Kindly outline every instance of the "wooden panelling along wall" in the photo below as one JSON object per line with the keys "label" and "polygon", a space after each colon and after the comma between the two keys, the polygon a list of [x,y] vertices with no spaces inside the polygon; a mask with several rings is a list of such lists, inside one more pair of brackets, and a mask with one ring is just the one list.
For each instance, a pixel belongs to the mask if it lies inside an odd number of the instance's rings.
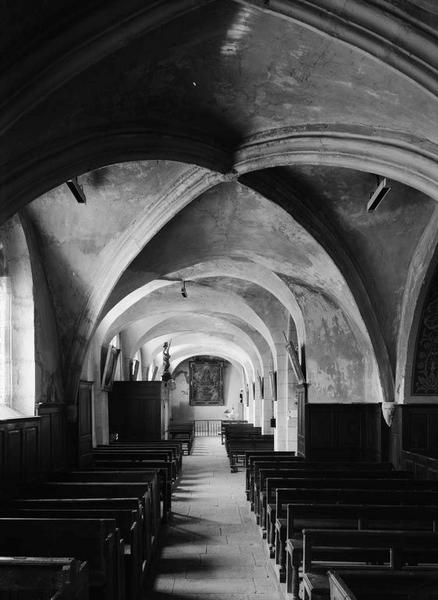
{"label": "wooden panelling along wall", "polygon": [[53,404],[39,405],[39,416],[16,419],[10,419],[0,422],[0,482],[4,483],[21,482],[30,482],[45,478],[49,472],[60,470],[65,467],[65,446],[64,409],[63,405]]}
{"label": "wooden panelling along wall", "polygon": [[92,404],[93,382],[84,381],[80,381],[77,403],[78,401],[77,436],[77,464],[79,468],[86,468],[91,465],[92,461]]}
{"label": "wooden panelling along wall", "polygon": [[[382,435],[384,426],[380,404],[354,404],[310,403],[299,409],[298,446],[299,453],[309,459],[320,460],[334,460],[339,459],[375,461],[382,461]],[[304,445],[304,454],[301,450]]]}
{"label": "wooden panelling along wall", "polygon": [[112,390],[109,394],[109,424],[111,433],[117,433],[120,441],[160,440],[162,428],[161,415],[161,382],[141,382],[115,382]]}
{"label": "wooden panelling along wall", "polygon": [[43,476],[47,473],[63,470],[66,464],[66,418],[65,405],[61,403],[45,403],[38,406],[38,414],[40,418],[40,430],[41,440],[40,449],[41,471]]}
{"label": "wooden panelling along wall", "polygon": [[[398,406],[399,418],[398,426],[401,431],[402,439],[400,453],[400,468],[411,470],[421,479],[438,479],[438,405],[432,404],[407,404]],[[392,440],[397,434],[397,429],[391,432]]]}
{"label": "wooden panelling along wall", "polygon": [[428,404],[406,404],[402,406],[403,423],[402,421],[403,441],[403,449],[416,453],[437,458],[438,458],[438,405]]}
{"label": "wooden panelling along wall", "polygon": [[[38,417],[24,419],[11,419],[0,422],[0,478],[2,482],[9,481],[24,481],[32,478],[31,474],[32,466],[36,467],[35,460],[38,464],[40,436],[40,421]],[[30,458],[31,462],[30,466],[25,462]],[[37,469],[35,469],[35,476],[37,476]]]}

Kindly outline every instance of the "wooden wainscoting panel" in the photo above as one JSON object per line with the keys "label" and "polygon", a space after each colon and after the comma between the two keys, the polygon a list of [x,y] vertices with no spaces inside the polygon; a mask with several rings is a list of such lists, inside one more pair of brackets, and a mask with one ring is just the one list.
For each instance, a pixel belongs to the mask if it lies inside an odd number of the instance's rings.
{"label": "wooden wainscoting panel", "polygon": [[91,465],[92,461],[92,404],[93,382],[84,381],[80,381],[78,395],[78,454],[77,459],[79,468],[85,468]]}
{"label": "wooden wainscoting panel", "polygon": [[306,407],[307,434],[306,447],[306,458],[318,460],[334,460],[338,459],[351,460],[381,460],[381,409],[379,404],[355,404],[325,403],[315,404],[309,403]]}
{"label": "wooden wainscoting panel", "polygon": [[438,457],[438,405],[434,404],[403,404],[402,410],[403,450],[407,450],[417,454],[433,457]]}
{"label": "wooden wainscoting panel", "polygon": [[22,428],[16,427],[18,428],[12,428],[7,430],[6,447],[7,445],[6,456],[5,480],[15,480],[19,481],[23,479],[22,466]]}
{"label": "wooden wainscoting panel", "polygon": [[26,481],[34,480],[38,478],[40,469],[40,459],[39,436],[39,423],[34,426],[24,428],[22,434],[22,472]]}
{"label": "wooden wainscoting panel", "polygon": [[52,470],[61,470],[65,467],[66,461],[66,424],[65,415],[59,412],[55,412],[50,414],[51,436],[51,446],[52,466]]}
{"label": "wooden wainscoting panel", "polygon": [[66,442],[65,411],[65,405],[61,403],[46,403],[39,405],[38,411],[40,418],[40,442],[41,470],[43,474],[54,471],[63,470],[66,464]]}
{"label": "wooden wainscoting panel", "polygon": [[0,482],[4,480],[5,476],[6,468],[6,433],[4,429],[0,428]]}
{"label": "wooden wainscoting panel", "polygon": [[112,390],[109,395],[109,414],[110,432],[119,434],[119,441],[130,441],[157,440],[161,439],[161,382],[115,382]]}
{"label": "wooden wainscoting panel", "polygon": [[52,465],[51,452],[51,422],[50,415],[47,414],[40,416],[40,433],[39,438],[40,470],[41,475],[44,479],[51,470]]}

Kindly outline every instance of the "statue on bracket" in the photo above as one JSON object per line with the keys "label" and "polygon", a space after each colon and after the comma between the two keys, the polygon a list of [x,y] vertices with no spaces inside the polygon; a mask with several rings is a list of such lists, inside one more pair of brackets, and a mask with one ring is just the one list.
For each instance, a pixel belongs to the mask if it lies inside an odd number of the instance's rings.
{"label": "statue on bracket", "polygon": [[163,369],[162,380],[163,382],[167,382],[172,379],[172,377],[170,371],[170,342],[164,342],[163,347]]}

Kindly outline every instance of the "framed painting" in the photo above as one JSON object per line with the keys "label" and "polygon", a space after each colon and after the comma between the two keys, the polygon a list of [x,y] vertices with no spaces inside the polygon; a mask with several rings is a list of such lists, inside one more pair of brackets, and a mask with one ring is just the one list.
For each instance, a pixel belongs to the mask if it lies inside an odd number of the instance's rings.
{"label": "framed painting", "polygon": [[191,360],[189,364],[190,376],[190,398],[189,402],[191,406],[224,406],[224,388],[223,379],[224,363],[221,361],[209,359],[211,360]]}
{"label": "framed painting", "polygon": [[115,372],[117,365],[118,358],[121,350],[111,345],[108,349],[106,359],[102,377],[101,388],[104,391],[111,391],[114,379]]}

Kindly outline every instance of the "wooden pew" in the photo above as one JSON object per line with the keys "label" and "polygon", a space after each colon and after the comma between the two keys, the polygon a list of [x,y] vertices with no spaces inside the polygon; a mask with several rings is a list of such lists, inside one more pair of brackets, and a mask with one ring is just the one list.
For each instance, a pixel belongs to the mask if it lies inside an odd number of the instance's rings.
{"label": "wooden pew", "polygon": [[393,467],[391,463],[356,462],[352,461],[339,462],[311,461],[304,460],[299,457],[292,458],[281,456],[270,459],[260,459],[256,458],[251,461],[249,466],[250,470],[249,478],[250,484],[250,502],[254,502],[255,493],[254,489],[257,485],[258,477],[258,473],[260,469],[290,469],[306,469],[325,472],[326,471],[372,471],[392,471]]}
{"label": "wooden pew", "polygon": [[158,471],[160,486],[160,493],[163,504],[163,509],[162,520],[166,523],[171,511],[172,486],[171,465],[163,461],[145,460],[140,462],[128,460],[99,459],[91,470],[94,471],[139,471],[143,470],[147,471],[154,470]]}
{"label": "wooden pew", "polygon": [[[14,499],[0,505],[0,515],[4,517],[24,516],[30,510],[45,512],[49,516],[58,511],[79,511],[86,519],[88,514],[93,517],[99,513],[103,516],[99,518],[115,518],[117,526],[123,529],[123,525],[118,522],[116,516],[121,511],[126,512],[130,515],[135,515],[134,520],[139,522],[140,547],[142,552],[142,560],[150,560],[152,553],[151,538],[150,531],[144,523],[144,515],[142,506],[138,497],[131,498],[48,498]],[[129,544],[129,533],[124,539]],[[125,527],[124,532],[129,531]]]}
{"label": "wooden pew", "polygon": [[348,567],[362,562],[364,569],[368,563],[380,563],[384,561],[387,566],[382,565],[382,569],[401,570],[404,564],[415,563],[427,563],[435,573],[438,565],[438,533],[406,531],[375,531],[337,530],[303,530],[303,539],[296,542],[302,544],[303,552],[303,600],[330,600],[330,591],[327,571],[334,567],[339,569],[339,563],[343,563]]}
{"label": "wooden pew", "polygon": [[33,498],[115,498],[136,497],[140,499],[144,513],[150,513],[151,502],[150,501],[150,490],[148,484],[143,483],[95,481],[70,481],[66,482],[58,481],[50,481],[28,488],[22,488],[22,497]]}
{"label": "wooden pew", "polygon": [[228,426],[233,426],[245,424],[249,424],[247,420],[221,420],[221,444],[223,445],[224,443],[225,433]]}
{"label": "wooden pew", "polygon": [[173,459],[176,461],[178,474],[180,472],[182,467],[183,447],[182,442],[162,440],[161,441],[141,442],[113,442],[109,445],[100,445],[96,448],[108,448],[106,447],[125,450],[159,450],[171,450]]}
{"label": "wooden pew", "polygon": [[254,435],[261,435],[262,431],[260,426],[255,426],[249,423],[245,424],[236,424],[232,424],[224,427],[224,432],[225,444],[231,439],[237,437],[248,437]]}
{"label": "wooden pew", "polygon": [[[270,514],[270,523],[267,522],[267,504],[275,504],[277,487],[283,489],[301,487],[307,487],[310,479],[319,481],[314,487],[327,487],[340,486],[340,482],[347,480],[353,482],[348,487],[354,487],[356,483],[375,480],[376,484],[372,486],[376,489],[380,487],[386,489],[390,486],[394,486],[398,489],[403,489],[413,481],[411,472],[403,472],[408,476],[405,480],[397,476],[401,473],[397,471],[365,471],[361,472],[351,471],[328,471],[324,472],[307,470],[278,470],[260,469],[259,474],[259,484],[260,492],[256,498],[255,509],[257,520],[262,529],[263,537],[267,536],[268,544],[273,544],[273,538],[276,516],[275,508],[271,507]],[[421,484],[414,489],[430,488]],[[325,486],[323,482],[327,482]]]}
{"label": "wooden pew", "polygon": [[370,482],[370,486],[357,489],[348,489],[340,488],[336,489],[300,488],[291,489],[277,488],[276,493],[276,503],[274,507],[271,503],[267,507],[267,518],[272,520],[271,513],[275,510],[276,515],[275,526],[275,559],[279,567],[281,578],[284,579],[286,554],[285,554],[287,518],[287,504],[295,503],[302,504],[307,503],[312,504],[387,504],[389,495],[392,505],[438,505],[438,491],[424,490],[373,489]]}
{"label": "wooden pew", "polygon": [[22,497],[42,499],[52,498],[56,500],[63,499],[84,499],[97,498],[103,500],[107,498],[136,498],[140,501],[143,518],[143,530],[142,539],[145,540],[145,546],[146,558],[150,558],[152,544],[154,543],[150,491],[148,484],[143,483],[115,482],[76,481],[74,482],[47,482],[22,491]]}
{"label": "wooden pew", "polygon": [[93,449],[93,464],[95,465],[102,461],[112,460],[117,461],[128,461],[140,463],[151,461],[162,461],[170,465],[171,480],[175,481],[177,477],[177,462],[172,455],[172,450],[158,451],[152,449],[148,450],[142,450],[130,449],[122,450],[108,446],[107,448]]}
{"label": "wooden pew", "polygon": [[160,462],[166,465],[169,473],[169,480],[172,482],[176,481],[178,473],[177,462],[172,455],[172,450],[161,451],[149,450],[120,450],[109,447],[107,450],[99,450],[93,451],[93,466],[97,466],[102,462],[111,460],[112,461],[129,461],[136,464],[141,468],[142,464],[147,464],[151,462]]}
{"label": "wooden pew", "polygon": [[[255,503],[261,491],[259,486],[260,480],[260,471],[264,469],[269,469],[273,471],[277,469],[305,470],[314,471],[315,473],[336,472],[341,476],[341,473],[355,471],[353,472],[372,471],[383,472],[385,473],[393,471],[392,466],[388,463],[380,463],[386,465],[386,469],[380,466],[374,467],[375,463],[362,463],[356,464],[351,462],[337,463],[326,463],[319,461],[307,461],[291,459],[281,459],[273,461],[267,460],[254,460],[250,477],[252,484],[252,491],[250,495],[250,500],[252,504],[252,510],[255,510]],[[391,477],[409,478],[413,478],[413,474],[406,471],[400,472],[394,470],[394,474],[395,472],[400,474]]]}
{"label": "wooden pew", "polygon": [[244,454],[245,456],[245,478],[247,499],[249,500],[250,491],[250,474],[252,467],[253,460],[257,459],[259,460],[270,459],[276,456],[278,457],[297,458],[300,460],[305,460],[301,457],[296,457],[295,452],[291,451],[271,451],[264,449],[256,449],[254,450],[246,450]]}
{"label": "wooden pew", "polygon": [[150,539],[144,540],[142,515],[139,510],[119,508],[86,508],[81,507],[73,508],[70,503],[70,508],[63,508],[61,503],[49,508],[43,504],[39,506],[21,508],[17,506],[11,506],[7,511],[0,510],[0,517],[27,518],[81,519],[114,519],[124,542],[124,550],[126,597],[131,600],[138,600],[141,596],[147,571],[151,564],[152,557],[150,545]]}
{"label": "wooden pew", "polygon": [[288,593],[297,594],[298,584],[298,571],[302,561],[302,552],[298,542],[302,537],[302,530],[307,529],[353,529],[360,530],[369,529],[386,530],[407,529],[417,531],[429,531],[436,532],[438,528],[438,506],[424,506],[364,505],[316,504],[312,505],[302,504],[288,504],[287,509],[286,560],[286,589]]}
{"label": "wooden pew", "polygon": [[[225,430],[225,448],[228,455],[229,451],[229,444],[243,439],[250,440],[256,438],[267,437],[261,434],[261,427],[254,427],[251,425],[240,426],[236,426]],[[272,438],[271,434],[269,437]]]}
{"label": "wooden pew", "polygon": [[49,558],[39,557],[0,557],[0,600],[28,600],[32,598],[44,600],[88,600],[89,596],[88,566],[86,562],[82,562],[73,558],[53,557]]}
{"label": "wooden pew", "polygon": [[68,519],[36,518],[0,518],[0,555],[7,556],[13,555],[18,556],[62,557],[69,555],[88,563],[89,572],[90,592],[90,597],[108,600],[123,600],[125,587],[123,567],[123,558],[121,554],[119,533],[114,520],[95,519],[72,520]]}
{"label": "wooden pew", "polygon": [[108,471],[87,470],[85,471],[72,471],[54,474],[51,481],[66,482],[93,482],[144,483],[148,485],[150,490],[150,508],[145,515],[146,523],[149,520],[153,539],[158,535],[162,518],[162,512],[160,504],[160,492],[158,474],[156,470],[144,470],[136,471],[132,470],[124,471]]}
{"label": "wooden pew", "polygon": [[189,422],[183,423],[174,424],[176,423],[169,424],[168,429],[168,437],[172,440],[180,441],[186,449],[187,454],[191,454],[193,444],[194,440],[195,430],[195,425],[193,420]]}
{"label": "wooden pew", "polygon": [[[227,432],[232,428],[236,428],[240,426],[247,426],[251,430],[254,426],[254,425],[244,420],[221,420],[221,444],[224,445]],[[261,428],[260,431],[261,433]]]}
{"label": "wooden pew", "polygon": [[261,450],[270,450],[274,448],[274,440],[273,436],[268,435],[266,436],[262,436],[246,437],[227,440],[226,444],[227,452],[230,462],[231,472],[237,472],[239,464],[246,467],[246,454],[248,451]]}
{"label": "wooden pew", "polygon": [[382,600],[382,597],[386,600],[436,600],[438,587],[438,573],[421,570],[396,570],[392,571],[386,570],[337,570],[328,572],[330,588],[330,600]]}

